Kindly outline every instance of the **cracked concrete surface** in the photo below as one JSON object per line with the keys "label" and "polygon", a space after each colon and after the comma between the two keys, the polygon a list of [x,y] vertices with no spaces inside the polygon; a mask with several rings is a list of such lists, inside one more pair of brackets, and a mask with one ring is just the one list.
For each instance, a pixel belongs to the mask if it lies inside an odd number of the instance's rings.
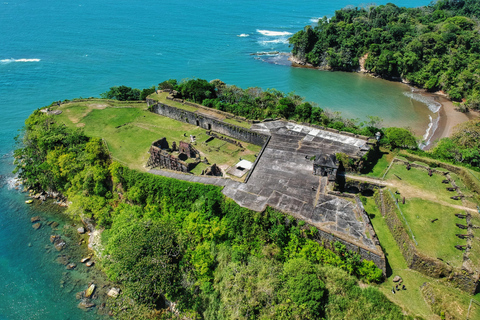
{"label": "cracked concrete surface", "polygon": [[253,125],[251,130],[270,135],[271,139],[265,149],[247,183],[241,183],[228,179],[208,177],[202,177],[158,170],[149,170],[152,173],[189,181],[223,186],[223,194],[232,199],[242,206],[257,211],[264,211],[267,205],[300,219],[322,230],[370,251],[378,252],[378,248],[366,233],[366,224],[358,216],[356,207],[351,201],[323,193],[325,187],[322,183],[321,177],[313,175],[313,161],[309,158],[320,153],[335,153],[342,152],[348,155],[355,156],[362,156],[368,148],[365,140],[332,132],[283,121],[273,121]]}

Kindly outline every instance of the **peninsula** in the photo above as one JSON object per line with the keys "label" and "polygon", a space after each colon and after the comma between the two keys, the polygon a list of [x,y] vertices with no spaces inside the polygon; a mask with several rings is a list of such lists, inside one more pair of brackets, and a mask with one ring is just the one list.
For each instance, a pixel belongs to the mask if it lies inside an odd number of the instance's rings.
{"label": "peninsula", "polygon": [[[257,88],[242,89],[219,81],[192,79],[180,83],[170,80],[160,83],[159,89],[145,93],[146,101],[125,101],[134,90],[127,87],[113,87],[105,94],[119,100],[93,99],[58,102],[35,112],[27,119],[22,148],[15,152],[19,175],[27,187],[49,195],[60,192],[69,204],[67,212],[84,224],[91,237],[97,267],[102,268],[119,289],[106,307],[118,318],[154,318],[155,314],[197,316],[206,318],[233,317],[345,318],[353,312],[372,318],[404,318],[403,313],[425,318],[442,313],[454,318],[463,315],[478,286],[480,246],[475,241],[480,220],[478,211],[479,173],[473,169],[437,160],[434,153],[420,152],[412,135],[403,128],[376,128],[374,121],[357,127],[345,126],[346,121],[334,120],[299,97]],[[95,309],[95,299],[84,303]],[[412,298],[423,302],[411,306]],[[460,304],[460,309],[449,308],[453,304]]]}

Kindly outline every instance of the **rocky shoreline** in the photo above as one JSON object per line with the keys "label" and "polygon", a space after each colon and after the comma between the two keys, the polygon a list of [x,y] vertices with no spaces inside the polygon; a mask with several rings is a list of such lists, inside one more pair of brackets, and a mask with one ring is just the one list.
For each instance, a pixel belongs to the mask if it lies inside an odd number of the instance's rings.
{"label": "rocky shoreline", "polygon": [[95,312],[100,318],[114,315],[114,311],[109,307],[121,293],[121,289],[119,285],[111,282],[97,265],[97,256],[90,243],[90,239],[94,238],[99,247],[99,232],[90,220],[84,219],[80,222],[71,220],[65,213],[65,208],[70,204],[65,197],[58,193],[50,193],[46,192],[34,193],[24,189],[29,193],[28,197],[35,200],[30,204],[43,213],[33,216],[30,220],[35,231],[40,233],[39,241],[44,238],[48,238],[50,243],[44,246],[45,254],[52,257],[52,262],[63,265],[65,269],[59,282],[60,288],[65,291],[66,299],[79,300],[77,307],[87,312]]}

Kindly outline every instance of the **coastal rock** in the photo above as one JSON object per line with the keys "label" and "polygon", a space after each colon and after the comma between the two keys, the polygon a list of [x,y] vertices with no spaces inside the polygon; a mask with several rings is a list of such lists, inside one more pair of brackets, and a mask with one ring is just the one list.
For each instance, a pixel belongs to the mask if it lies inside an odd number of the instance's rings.
{"label": "coastal rock", "polygon": [[80,291],[82,292],[77,292],[76,295],[76,299],[79,300],[84,298],[84,291]]}
{"label": "coastal rock", "polygon": [[34,216],[36,217],[32,217],[31,220],[32,223],[37,222],[41,220],[41,217],[39,216]]}
{"label": "coastal rock", "polygon": [[71,270],[75,269],[77,265],[74,263],[69,263],[66,268],[67,270]]}
{"label": "coastal rock", "polygon": [[54,242],[54,245],[57,251],[59,251],[63,250],[66,245],[66,242],[63,240],[62,240],[60,236],[56,236],[56,238]]}
{"label": "coastal rock", "polygon": [[41,223],[36,223],[31,226],[36,230],[37,230],[41,227]]}
{"label": "coastal rock", "polygon": [[393,279],[393,282],[398,282],[402,280],[403,279],[399,276],[395,276]]}
{"label": "coastal rock", "polygon": [[69,257],[65,256],[66,255],[62,255],[58,257],[57,257],[56,261],[59,263],[64,265],[67,266],[69,262]]}
{"label": "coastal rock", "polygon": [[120,293],[120,289],[113,287],[112,287],[107,294],[108,297],[116,298],[119,294]]}
{"label": "coastal rock", "polygon": [[94,302],[93,304],[89,299],[84,299],[78,304],[78,308],[82,309],[86,311],[91,308],[95,306]]}
{"label": "coastal rock", "polygon": [[84,234],[85,233],[85,229],[83,227],[79,227],[77,230],[78,233],[80,234]]}
{"label": "coastal rock", "polygon": [[51,235],[50,238],[50,242],[53,243],[54,243],[54,241],[60,236],[55,235]]}
{"label": "coastal rock", "polygon": [[95,290],[96,287],[95,284],[92,283],[85,292],[85,296],[86,298],[90,298],[93,294]]}
{"label": "coastal rock", "polygon": [[80,260],[81,263],[84,263],[88,261],[91,257],[91,255],[90,255],[86,257],[85,257]]}
{"label": "coastal rock", "polygon": [[51,225],[52,228],[55,228],[59,226],[59,223],[54,221]]}
{"label": "coastal rock", "polygon": [[85,265],[88,267],[89,267],[93,266],[95,262],[93,261],[88,261],[88,263],[87,261]]}

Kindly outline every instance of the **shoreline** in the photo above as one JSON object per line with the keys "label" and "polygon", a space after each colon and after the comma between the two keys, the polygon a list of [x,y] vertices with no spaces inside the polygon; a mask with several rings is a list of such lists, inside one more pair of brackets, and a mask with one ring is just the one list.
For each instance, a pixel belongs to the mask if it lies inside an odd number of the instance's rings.
{"label": "shoreline", "polygon": [[430,136],[429,139],[430,143],[425,147],[425,150],[428,150],[435,146],[438,141],[443,138],[450,137],[453,133],[456,126],[460,124],[476,118],[480,117],[480,113],[477,111],[470,111],[466,113],[461,112],[456,110],[456,108],[453,102],[440,93],[431,93],[425,92],[422,94],[433,98],[437,102],[442,105],[438,112],[439,116],[438,126]]}
{"label": "shoreline", "polygon": [[[480,117],[480,111],[471,111],[464,113],[456,110],[454,103],[446,97],[446,95],[442,92],[428,92],[423,89],[415,87],[401,79],[385,79],[374,75],[368,72],[361,70],[351,72],[365,74],[385,80],[389,81],[393,81],[404,84],[410,88],[416,93],[431,99],[440,104],[441,106],[436,114],[438,114],[438,118],[431,120],[427,128],[424,128],[424,133],[428,135],[425,140],[429,143],[422,149],[428,150],[435,146],[440,139],[450,137],[453,133],[456,126],[460,124]],[[291,54],[288,59],[291,63],[291,67],[300,68],[315,69],[321,71],[334,71],[327,67],[317,67],[302,61]],[[437,120],[435,124],[433,122]],[[432,130],[432,132],[427,131]]]}

